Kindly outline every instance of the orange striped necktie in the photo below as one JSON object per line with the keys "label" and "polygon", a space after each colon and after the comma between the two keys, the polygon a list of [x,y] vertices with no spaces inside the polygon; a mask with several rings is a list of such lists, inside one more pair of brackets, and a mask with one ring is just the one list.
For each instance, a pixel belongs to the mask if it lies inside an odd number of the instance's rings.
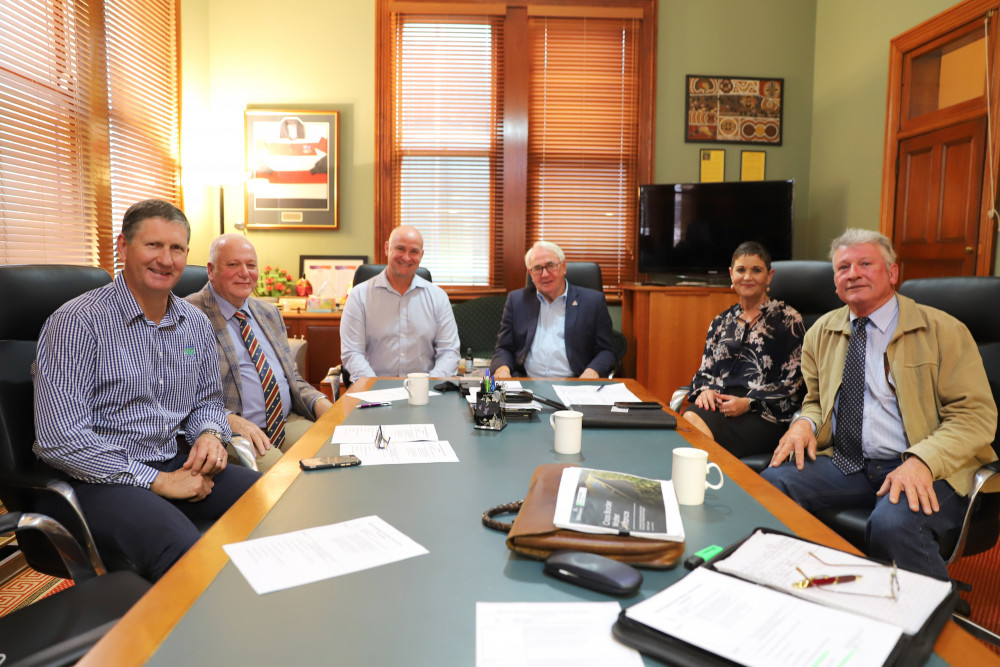
{"label": "orange striped necktie", "polygon": [[279,449],[283,446],[285,438],[285,422],[279,389],[272,370],[251,328],[246,314],[242,309],[234,313],[238,320],[241,336],[260,377],[265,400],[265,406],[266,424],[265,431],[272,445]]}

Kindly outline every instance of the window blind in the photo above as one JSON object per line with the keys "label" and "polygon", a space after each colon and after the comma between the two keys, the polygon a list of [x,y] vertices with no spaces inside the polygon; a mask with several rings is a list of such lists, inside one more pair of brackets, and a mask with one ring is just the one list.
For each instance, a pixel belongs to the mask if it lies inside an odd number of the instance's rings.
{"label": "window blind", "polygon": [[111,0],[83,2],[68,0],[14,0],[0,4],[0,259],[6,263],[73,263],[115,268],[114,243],[124,210],[136,200],[157,197],[180,204],[177,57],[175,0]]}
{"label": "window blind", "polygon": [[529,108],[527,234],[528,246],[541,239],[559,244],[571,260],[594,261],[600,263],[605,285],[615,286],[626,280],[634,280],[635,261],[634,251],[638,158],[637,20],[625,19],[565,18],[542,17],[529,19],[532,62],[539,64],[532,68]]}

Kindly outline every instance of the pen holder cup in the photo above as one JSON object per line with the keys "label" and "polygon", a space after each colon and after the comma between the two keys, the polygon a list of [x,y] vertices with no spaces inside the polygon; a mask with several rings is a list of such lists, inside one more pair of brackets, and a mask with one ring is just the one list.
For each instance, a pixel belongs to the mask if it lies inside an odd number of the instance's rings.
{"label": "pen holder cup", "polygon": [[500,431],[506,426],[506,417],[504,407],[505,396],[503,390],[499,389],[486,393],[479,393],[473,410],[475,429]]}

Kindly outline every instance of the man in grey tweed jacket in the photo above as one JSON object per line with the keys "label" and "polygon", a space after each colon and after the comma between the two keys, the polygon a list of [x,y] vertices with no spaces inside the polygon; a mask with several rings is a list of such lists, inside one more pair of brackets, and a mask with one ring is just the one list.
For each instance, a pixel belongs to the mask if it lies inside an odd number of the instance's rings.
{"label": "man in grey tweed jacket", "polygon": [[[265,472],[332,404],[323,394],[314,388],[299,374],[287,341],[286,329],[280,312],[275,306],[250,296],[257,284],[258,272],[256,252],[253,245],[240,234],[228,234],[217,237],[210,246],[208,267],[209,283],[200,291],[185,298],[206,314],[216,335],[224,401],[231,429],[252,441],[258,453],[257,468]],[[237,310],[244,313],[274,374],[280,394],[285,421],[285,438],[280,450],[273,446],[265,431],[265,402],[261,380],[241,336]]]}

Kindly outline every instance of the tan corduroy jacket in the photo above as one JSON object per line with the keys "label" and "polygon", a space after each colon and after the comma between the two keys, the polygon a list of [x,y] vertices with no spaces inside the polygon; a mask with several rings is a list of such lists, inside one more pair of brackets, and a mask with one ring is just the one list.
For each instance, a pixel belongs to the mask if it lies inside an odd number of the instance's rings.
{"label": "tan corduroy jacket", "polygon": [[[897,295],[899,311],[897,328],[887,349],[888,370],[895,388],[909,448],[903,454],[904,458],[914,454],[928,465],[935,479],[945,479],[959,494],[966,495],[971,491],[973,473],[981,465],[998,459],[990,445],[996,434],[997,411],[977,346],[965,325],[943,311],[921,305],[902,295]],[[801,413],[818,425],[818,454],[831,455],[833,447],[833,407],[840,385],[851,331],[849,310],[846,306],[821,317],[807,332],[803,343],[802,370],[807,390]]]}

